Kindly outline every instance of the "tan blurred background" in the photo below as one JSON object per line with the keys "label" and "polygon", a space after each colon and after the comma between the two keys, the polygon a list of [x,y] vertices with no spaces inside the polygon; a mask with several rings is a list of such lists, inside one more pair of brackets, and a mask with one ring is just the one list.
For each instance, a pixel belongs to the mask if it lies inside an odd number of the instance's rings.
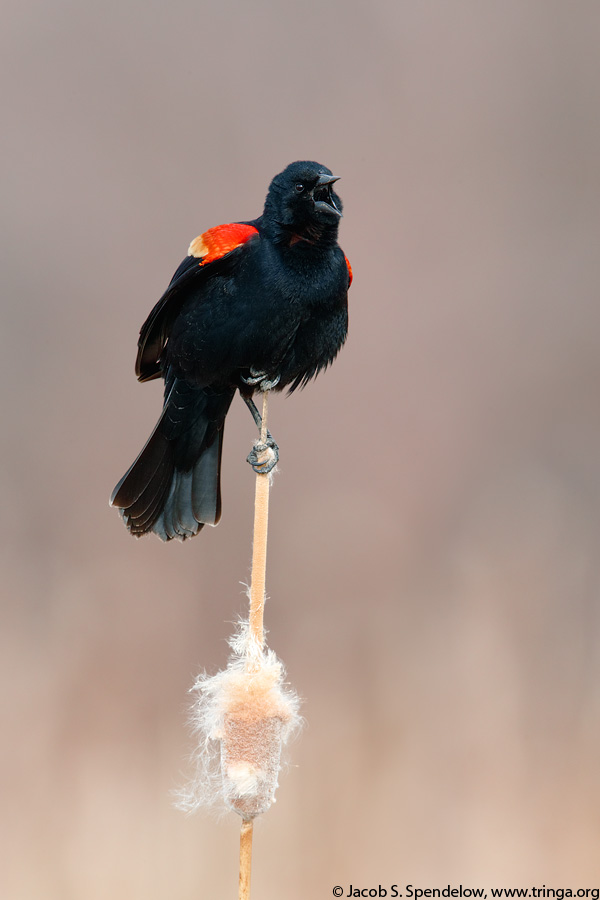
{"label": "tan blurred background", "polygon": [[303,699],[307,727],[291,749],[275,807],[255,828],[255,898],[330,898],[333,885],[600,886],[600,612],[598,604],[600,565],[600,307],[600,5],[594,0],[391,0],[285,3],[108,1],[102,4],[8,0],[0,39],[3,99],[2,504],[3,597],[0,648],[2,854],[0,895],[8,900],[232,897],[236,895],[238,819],[184,818],[169,795],[185,779],[192,742],[186,727],[187,691],[198,671],[223,666],[233,622],[245,608],[254,484],[245,458],[255,434],[248,412],[237,400],[226,425],[223,523],[183,546],[130,538],[107,501],[112,488],[141,447],[160,412],[161,386],[136,384],[133,368],[138,330],[195,235],[217,223],[259,214],[270,177],[295,158],[315,158],[342,176],[342,244],[354,267],[350,340],[333,368],[301,394],[273,401],[270,423],[283,453],[272,496],[267,619],[271,642]]}

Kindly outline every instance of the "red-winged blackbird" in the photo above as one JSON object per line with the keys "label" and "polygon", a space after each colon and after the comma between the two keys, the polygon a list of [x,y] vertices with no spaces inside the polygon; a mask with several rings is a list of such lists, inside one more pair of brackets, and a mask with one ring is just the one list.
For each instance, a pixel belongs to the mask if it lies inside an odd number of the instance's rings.
{"label": "red-winged blackbird", "polygon": [[[119,508],[130,533],[137,536],[153,531],[164,540],[194,536],[205,524],[216,525],[221,515],[220,474],[224,421],[237,388],[259,425],[260,416],[252,400],[253,391],[302,387],[333,360],[347,337],[347,293],[352,277],[350,266],[336,240],[342,203],[332,186],[337,179],[329,169],[312,161],[293,162],[270,183],[262,216],[254,220],[213,227],[195,239],[167,289],[144,323],[139,336],[136,375],[142,383],[163,376],[165,385],[163,413],[142,452],[115,488],[110,503]],[[268,467],[255,464],[256,471],[268,471]]]}

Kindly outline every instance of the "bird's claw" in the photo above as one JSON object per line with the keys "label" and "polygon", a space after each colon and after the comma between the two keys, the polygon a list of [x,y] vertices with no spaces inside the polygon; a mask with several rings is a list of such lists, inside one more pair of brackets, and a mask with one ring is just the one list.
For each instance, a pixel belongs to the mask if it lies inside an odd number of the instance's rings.
{"label": "bird's claw", "polygon": [[274,388],[280,382],[280,374],[270,379],[267,374],[268,373],[258,371],[251,367],[249,371],[250,373],[248,377],[241,376],[242,381],[252,387],[258,387],[261,392],[266,392]]}
{"label": "bird's claw", "polygon": [[256,474],[267,474],[273,470],[279,459],[279,447],[271,437],[267,437],[266,441],[257,440],[254,444],[253,449],[247,457],[247,461],[251,466]]}

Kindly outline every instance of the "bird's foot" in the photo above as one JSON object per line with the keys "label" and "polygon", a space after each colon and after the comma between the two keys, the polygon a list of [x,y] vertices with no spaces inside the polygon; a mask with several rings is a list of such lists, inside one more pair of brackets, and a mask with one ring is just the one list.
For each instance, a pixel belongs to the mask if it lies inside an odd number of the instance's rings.
{"label": "bird's foot", "polygon": [[242,380],[243,381],[250,386],[257,387],[262,392],[266,392],[274,388],[279,383],[281,375],[278,375],[273,378],[268,377],[267,373],[258,371],[252,367],[249,370],[250,373],[248,377],[241,376]]}
{"label": "bird's foot", "polygon": [[279,459],[279,449],[273,438],[269,435],[264,443],[260,439],[255,442],[252,450],[248,456],[247,461],[251,466],[256,474],[267,474],[273,470]]}

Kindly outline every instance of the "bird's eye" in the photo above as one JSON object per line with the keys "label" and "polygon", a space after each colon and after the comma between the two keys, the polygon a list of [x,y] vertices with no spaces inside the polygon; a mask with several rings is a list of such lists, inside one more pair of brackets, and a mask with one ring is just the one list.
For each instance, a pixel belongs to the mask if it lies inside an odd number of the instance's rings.
{"label": "bird's eye", "polygon": [[305,187],[303,183],[296,183],[295,186],[295,190],[299,193],[304,191],[304,187]]}

